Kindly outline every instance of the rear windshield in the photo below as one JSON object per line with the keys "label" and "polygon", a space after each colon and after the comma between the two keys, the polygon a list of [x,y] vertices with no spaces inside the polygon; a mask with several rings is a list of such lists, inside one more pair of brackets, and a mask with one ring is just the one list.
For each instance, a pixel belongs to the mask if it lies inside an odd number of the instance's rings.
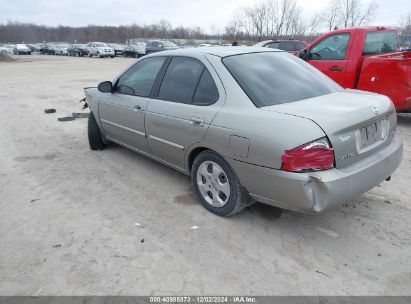
{"label": "rear windshield", "polygon": [[340,86],[304,61],[290,54],[283,52],[264,52],[260,53],[251,53],[231,56],[227,57],[222,60],[224,64],[251,100],[257,107],[261,107],[296,101],[319,96],[342,90]]}
{"label": "rear windshield", "polygon": [[372,32],[367,32],[366,35],[363,52],[364,55],[377,54],[387,53],[396,51],[398,47],[398,40],[396,31],[374,31]]}

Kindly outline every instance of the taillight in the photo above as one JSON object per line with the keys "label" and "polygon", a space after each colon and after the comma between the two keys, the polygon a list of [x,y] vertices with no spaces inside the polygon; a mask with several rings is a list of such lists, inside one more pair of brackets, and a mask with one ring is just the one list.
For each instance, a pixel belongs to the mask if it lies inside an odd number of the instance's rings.
{"label": "taillight", "polygon": [[286,150],[282,157],[281,156],[282,164],[281,169],[285,171],[301,172],[302,171],[313,171],[326,170],[332,168],[334,165],[334,150],[331,146],[326,137],[313,141],[298,147],[291,150]]}

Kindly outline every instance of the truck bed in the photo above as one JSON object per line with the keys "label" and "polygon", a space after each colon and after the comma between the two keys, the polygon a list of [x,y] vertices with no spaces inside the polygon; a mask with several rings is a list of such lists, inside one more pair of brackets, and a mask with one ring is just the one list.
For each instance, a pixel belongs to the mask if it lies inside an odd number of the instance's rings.
{"label": "truck bed", "polygon": [[361,90],[370,91],[386,95],[391,98],[398,112],[411,112],[411,52],[397,52],[380,55],[376,55],[365,57],[362,65],[357,88]]}

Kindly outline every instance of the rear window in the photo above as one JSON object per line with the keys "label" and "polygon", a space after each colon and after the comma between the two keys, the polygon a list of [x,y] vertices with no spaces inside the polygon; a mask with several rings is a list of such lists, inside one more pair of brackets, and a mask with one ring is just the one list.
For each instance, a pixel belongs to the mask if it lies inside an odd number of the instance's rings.
{"label": "rear window", "polygon": [[342,88],[319,71],[295,56],[284,52],[264,52],[262,53],[251,53],[226,57],[222,60],[224,64],[250,99],[257,107],[261,107],[296,101],[319,96],[342,90]]}
{"label": "rear window", "polygon": [[393,52],[397,51],[398,45],[397,31],[374,31],[372,32],[367,32],[366,35],[363,52],[363,55],[379,54]]}

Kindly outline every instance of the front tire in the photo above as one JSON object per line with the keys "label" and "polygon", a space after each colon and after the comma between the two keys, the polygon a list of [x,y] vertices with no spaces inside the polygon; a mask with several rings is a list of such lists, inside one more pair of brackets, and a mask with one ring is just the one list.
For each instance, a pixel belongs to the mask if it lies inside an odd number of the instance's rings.
{"label": "front tire", "polygon": [[196,194],[205,208],[215,214],[221,216],[230,216],[238,213],[246,207],[244,200],[241,184],[233,169],[231,167],[222,157],[215,152],[210,150],[203,151],[194,160],[191,170],[191,180]]}
{"label": "front tire", "polygon": [[91,150],[100,150],[104,149],[104,144],[102,139],[101,132],[93,114],[91,111],[89,116],[88,123],[88,135],[89,145]]}

